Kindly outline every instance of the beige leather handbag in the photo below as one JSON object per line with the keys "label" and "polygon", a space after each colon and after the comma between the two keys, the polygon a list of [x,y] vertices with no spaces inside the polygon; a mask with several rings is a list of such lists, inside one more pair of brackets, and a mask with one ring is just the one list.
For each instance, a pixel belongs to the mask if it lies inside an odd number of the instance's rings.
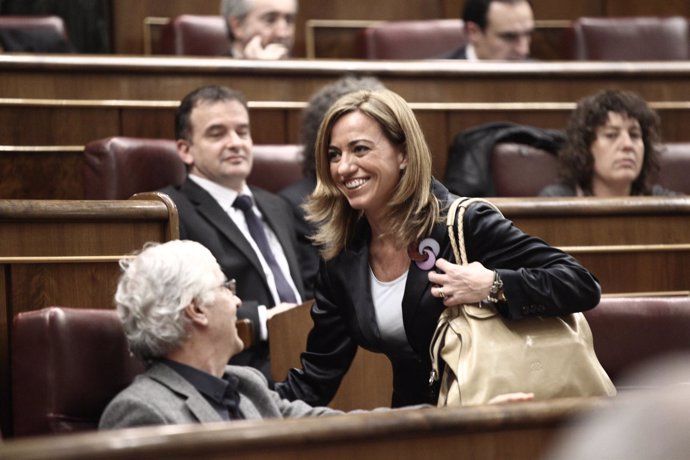
{"label": "beige leather handbag", "polygon": [[[578,313],[557,317],[534,317],[517,320],[505,319],[494,307],[475,304],[449,307],[442,313],[431,343],[430,350],[433,367],[431,380],[439,379],[439,368],[442,368],[438,405],[481,405],[498,395],[519,392],[533,392],[535,400],[563,397],[616,395],[616,389],[595,355],[591,330],[583,314]],[[463,220],[465,209],[473,203],[480,201],[488,204],[498,211],[489,201],[478,199],[458,198],[450,207],[447,221],[448,231],[457,264],[468,264],[464,243]]]}

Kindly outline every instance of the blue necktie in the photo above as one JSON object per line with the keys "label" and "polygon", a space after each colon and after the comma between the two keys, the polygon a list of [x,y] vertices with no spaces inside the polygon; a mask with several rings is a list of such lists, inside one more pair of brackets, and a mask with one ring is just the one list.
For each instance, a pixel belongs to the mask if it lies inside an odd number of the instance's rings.
{"label": "blue necktie", "polygon": [[297,300],[280,267],[277,262],[268,242],[263,223],[252,210],[253,205],[252,198],[246,195],[238,195],[232,206],[243,211],[249,231],[273,273],[279,297],[281,302],[297,303]]}

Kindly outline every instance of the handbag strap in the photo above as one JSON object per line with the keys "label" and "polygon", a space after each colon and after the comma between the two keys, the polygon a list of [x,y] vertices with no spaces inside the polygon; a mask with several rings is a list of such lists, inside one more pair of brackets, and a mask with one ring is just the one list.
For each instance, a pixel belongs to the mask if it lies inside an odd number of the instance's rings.
{"label": "handbag strap", "polygon": [[480,198],[475,198],[459,197],[452,202],[448,211],[446,223],[450,241],[457,264],[464,265],[468,263],[464,238],[464,215],[467,208],[474,203],[485,203],[502,215],[501,211],[490,201]]}

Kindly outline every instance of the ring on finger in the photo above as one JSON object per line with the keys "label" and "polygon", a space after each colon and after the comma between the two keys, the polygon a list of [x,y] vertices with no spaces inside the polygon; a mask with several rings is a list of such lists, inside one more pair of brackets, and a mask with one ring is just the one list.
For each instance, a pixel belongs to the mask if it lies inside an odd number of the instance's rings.
{"label": "ring on finger", "polygon": [[440,286],[439,289],[438,293],[440,298],[444,299],[445,298],[444,289],[443,291],[443,286]]}

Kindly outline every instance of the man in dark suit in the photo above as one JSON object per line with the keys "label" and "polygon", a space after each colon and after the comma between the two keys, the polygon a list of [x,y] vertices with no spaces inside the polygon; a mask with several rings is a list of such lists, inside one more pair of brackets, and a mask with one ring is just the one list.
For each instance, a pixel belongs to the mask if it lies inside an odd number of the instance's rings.
{"label": "man in dark suit", "polygon": [[[170,196],[177,206],[180,220],[180,238],[198,241],[213,253],[226,276],[237,278],[238,294],[244,301],[239,317],[251,319],[254,326],[256,345],[236,356],[232,363],[254,366],[270,379],[266,326],[266,320],[276,313],[292,307],[301,302],[303,297],[303,284],[297,255],[293,216],[289,205],[281,198],[266,191],[247,185],[246,180],[252,168],[252,141],[246,100],[241,93],[220,86],[206,86],[198,89],[185,96],[176,112],[176,132],[178,153],[188,168],[188,177],[182,185],[166,187],[162,191]],[[239,206],[244,199],[247,208]]]}
{"label": "man in dark suit", "polygon": [[529,0],[466,0],[462,13],[468,44],[442,56],[446,59],[485,60],[524,60],[529,58],[531,39],[534,28],[534,21],[532,9]]}
{"label": "man in dark suit", "polygon": [[201,423],[225,420],[296,417],[314,415],[329,415],[342,413],[325,407],[312,407],[301,401],[289,402],[268,388],[266,379],[255,369],[244,366],[228,366],[227,361],[244,347],[236,328],[237,313],[242,301],[235,295],[235,284],[226,278],[210,251],[197,242],[175,240],[162,244],[149,244],[133,259],[124,259],[121,263],[123,270],[115,297],[118,314],[131,351],[147,364],[147,370],[109,403],[100,420],[99,428],[106,429],[151,425]]}

